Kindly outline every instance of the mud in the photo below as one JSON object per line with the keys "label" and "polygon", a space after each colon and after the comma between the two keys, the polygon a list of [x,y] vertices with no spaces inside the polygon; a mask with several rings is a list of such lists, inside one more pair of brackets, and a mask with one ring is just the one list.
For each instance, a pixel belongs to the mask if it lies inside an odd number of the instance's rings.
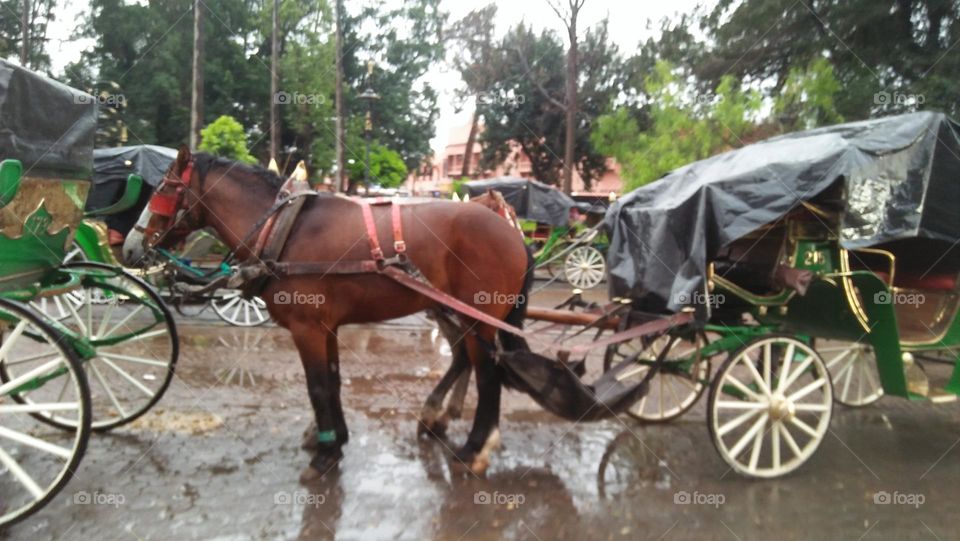
{"label": "mud", "polygon": [[[564,422],[540,410],[530,398],[506,391],[501,424],[503,444],[485,478],[451,476],[451,451],[467,437],[469,421],[454,421],[447,441],[418,440],[414,415],[449,361],[449,349],[420,316],[381,325],[346,328],[342,334],[343,399],[352,436],[339,471],[312,487],[298,485],[298,476],[310,457],[300,449],[301,435],[311,417],[299,360],[284,330],[271,327],[240,329],[181,320],[183,348],[177,377],[159,406],[136,423],[107,434],[95,434],[77,475],[60,495],[42,511],[4,533],[4,538],[37,541],[51,539],[206,539],[229,540],[266,539],[698,539],[957,539],[954,516],[960,476],[960,411],[956,404],[934,405],[887,398],[863,410],[837,407],[829,434],[816,455],[796,473],[775,481],[751,481],[732,473],[713,448],[706,426],[704,399],[683,418],[669,425],[641,425],[627,417],[588,424]],[[551,305],[563,295],[554,291],[533,300],[539,305]],[[475,396],[470,392],[465,417],[471,416]]]}

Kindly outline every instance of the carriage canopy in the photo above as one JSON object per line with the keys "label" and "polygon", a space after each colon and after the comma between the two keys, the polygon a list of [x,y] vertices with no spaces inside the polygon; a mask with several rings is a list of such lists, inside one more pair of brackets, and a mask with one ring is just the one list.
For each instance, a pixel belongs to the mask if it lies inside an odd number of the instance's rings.
{"label": "carriage canopy", "polygon": [[576,203],[572,198],[557,189],[536,180],[516,177],[499,177],[491,179],[465,182],[464,187],[471,198],[482,195],[491,189],[499,191],[507,202],[513,207],[520,218],[544,223],[558,227],[568,224],[570,210]]}
{"label": "carriage canopy", "polygon": [[25,174],[65,179],[89,179],[92,167],[92,154],[96,129],[96,99],[90,95],[0,59],[0,159],[14,158],[21,161]]}
{"label": "carriage canopy", "polygon": [[680,306],[672,301],[698,289],[710,260],[725,245],[783,217],[802,202],[814,200],[837,182],[845,183],[838,234],[842,247],[860,248],[902,239],[923,237],[954,243],[960,240],[960,214],[955,207],[960,199],[960,126],[942,113],[921,112],[838,125],[783,135],[687,165],[622,197],[609,210],[604,221],[611,234],[609,258],[611,295],[639,298],[653,294],[675,310]]}

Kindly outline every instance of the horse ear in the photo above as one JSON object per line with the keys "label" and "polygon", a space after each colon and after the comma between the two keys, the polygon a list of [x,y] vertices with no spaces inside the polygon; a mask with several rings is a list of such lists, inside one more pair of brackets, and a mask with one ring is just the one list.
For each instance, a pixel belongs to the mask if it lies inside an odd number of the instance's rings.
{"label": "horse ear", "polygon": [[177,169],[176,173],[181,174],[187,166],[192,159],[192,155],[190,150],[187,145],[181,145],[179,149],[176,161],[177,161]]}

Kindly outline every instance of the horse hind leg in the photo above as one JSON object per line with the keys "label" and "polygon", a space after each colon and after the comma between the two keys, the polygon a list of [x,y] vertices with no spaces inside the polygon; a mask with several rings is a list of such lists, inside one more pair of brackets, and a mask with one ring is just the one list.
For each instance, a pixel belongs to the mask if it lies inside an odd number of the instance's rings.
{"label": "horse hind leg", "polygon": [[[439,313],[436,320],[441,333],[451,346],[452,356],[451,365],[432,391],[421,408],[418,423],[418,435],[429,435],[435,437],[444,437],[450,418],[459,418],[462,407],[463,399],[469,379],[470,366],[468,356],[462,340],[460,327],[446,315]],[[443,412],[443,403],[454,384],[456,387],[447,410]]]}

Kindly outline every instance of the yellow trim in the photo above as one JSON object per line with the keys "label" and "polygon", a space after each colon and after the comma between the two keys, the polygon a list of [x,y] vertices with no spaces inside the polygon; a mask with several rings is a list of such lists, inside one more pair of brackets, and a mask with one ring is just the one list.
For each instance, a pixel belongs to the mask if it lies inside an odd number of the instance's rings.
{"label": "yellow trim", "polygon": [[846,249],[840,248],[841,283],[843,291],[849,306],[855,317],[865,332],[870,333],[869,319],[863,306],[860,297],[856,291],[850,278],[849,254]]}
{"label": "yellow trim", "polygon": [[869,253],[880,255],[889,259],[890,263],[889,282],[886,284],[890,287],[893,287],[895,274],[896,257],[893,253],[886,250],[871,248],[858,248],[850,251]]}

